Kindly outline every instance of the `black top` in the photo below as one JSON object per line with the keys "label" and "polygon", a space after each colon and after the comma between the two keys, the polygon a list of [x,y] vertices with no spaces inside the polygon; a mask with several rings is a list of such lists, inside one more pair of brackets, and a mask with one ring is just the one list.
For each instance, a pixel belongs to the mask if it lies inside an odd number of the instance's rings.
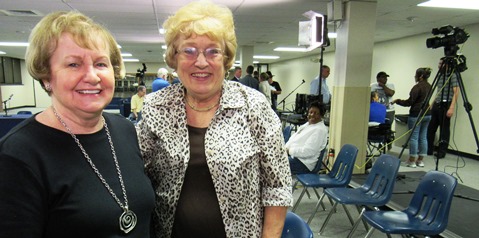
{"label": "black top", "polygon": [[[131,122],[119,116],[103,113],[109,127],[125,186],[130,209],[136,214],[138,220],[135,228],[127,236],[119,227],[119,218],[123,211],[107,190],[88,163],[70,134],[41,124],[32,117],[26,120],[10,131],[0,142],[0,237],[31,238],[47,237],[52,238],[79,238],[90,237],[113,238],[122,237],[149,238],[150,219],[154,204],[154,193],[149,180],[145,175],[135,130]],[[119,199],[124,205],[124,200],[112,154],[104,128],[96,133],[77,136],[87,153]]]}
{"label": "black top", "polygon": [[197,128],[188,126],[189,139],[190,143],[190,159],[176,210],[172,238],[187,238],[191,237],[200,238],[222,238],[226,237],[224,226],[222,219],[218,201],[210,172],[206,160],[204,140],[207,128]]}
{"label": "black top", "polygon": [[[273,81],[270,85],[274,87],[276,90],[274,91],[282,91],[282,90],[279,83],[275,81]],[[273,106],[276,107],[278,94],[271,93],[272,98],[272,102]],[[275,108],[273,108],[275,109],[277,108]]]}

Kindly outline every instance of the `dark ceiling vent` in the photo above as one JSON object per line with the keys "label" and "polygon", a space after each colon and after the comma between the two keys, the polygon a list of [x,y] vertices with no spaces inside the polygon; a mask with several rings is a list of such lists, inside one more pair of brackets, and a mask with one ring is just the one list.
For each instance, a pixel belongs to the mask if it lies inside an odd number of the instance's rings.
{"label": "dark ceiling vent", "polygon": [[1,12],[8,16],[26,17],[40,17],[44,15],[40,12],[35,10],[1,10],[0,8],[0,12]]}

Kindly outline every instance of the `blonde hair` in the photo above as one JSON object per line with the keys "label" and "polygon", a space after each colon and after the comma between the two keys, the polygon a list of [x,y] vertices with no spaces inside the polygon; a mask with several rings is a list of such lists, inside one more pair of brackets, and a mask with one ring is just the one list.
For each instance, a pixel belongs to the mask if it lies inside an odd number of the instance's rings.
{"label": "blonde hair", "polygon": [[175,57],[178,45],[177,41],[181,35],[188,38],[195,34],[198,35],[204,35],[213,40],[218,41],[224,45],[224,58],[223,63],[225,70],[231,68],[234,62],[237,45],[232,12],[226,7],[217,5],[209,1],[198,1],[192,2],[181,8],[177,11],[175,15],[169,17],[162,26],[166,31],[165,36],[165,40],[167,47],[165,60],[168,66],[176,70],[177,64]]}
{"label": "blonde hair", "polygon": [[50,81],[50,59],[57,47],[58,41],[63,33],[70,33],[76,43],[81,47],[93,50],[108,49],[109,53],[110,61],[113,67],[115,78],[119,79],[124,77],[125,71],[120,51],[114,38],[108,30],[81,13],[74,11],[67,12],[62,11],[50,13],[46,16],[35,26],[30,35],[29,40],[29,45],[25,57],[27,70],[36,81],[37,79],[45,90],[42,80]]}

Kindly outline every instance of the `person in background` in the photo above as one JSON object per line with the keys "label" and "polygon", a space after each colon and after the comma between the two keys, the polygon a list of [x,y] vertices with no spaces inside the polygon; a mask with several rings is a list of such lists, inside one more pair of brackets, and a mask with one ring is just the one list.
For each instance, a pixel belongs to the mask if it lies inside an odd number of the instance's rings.
{"label": "person in background", "polygon": [[393,101],[393,96],[395,93],[395,89],[394,84],[390,83],[388,83],[388,77],[391,77],[386,73],[382,71],[377,74],[376,78],[377,82],[370,85],[371,87],[371,92],[377,92],[378,94],[378,101],[379,103],[384,105],[387,109],[387,113],[386,118],[388,118],[388,122],[392,124],[395,118],[395,111],[394,106],[391,102]]}
{"label": "person in background", "polygon": [[236,66],[234,70],[234,75],[232,79],[230,80],[232,81],[239,82],[242,74],[242,68],[238,66]]}
{"label": "person in background", "polygon": [[175,84],[180,83],[180,82],[177,72],[172,72],[173,82],[172,80],[171,85]]}
{"label": "person in background", "polygon": [[167,81],[168,71],[166,68],[159,68],[159,69],[157,73],[157,77],[152,83],[152,92],[155,92],[164,88],[170,85],[171,84]]}
{"label": "person in background", "polygon": [[385,123],[386,119],[386,106],[383,105],[378,102],[379,100],[378,94],[376,91],[372,91],[374,92],[371,92],[370,104],[369,121],[370,122],[381,123]]}
{"label": "person in background", "polygon": [[273,80],[274,75],[269,71],[265,72],[268,74],[269,78],[269,82],[271,89],[271,94],[272,106],[274,111],[277,111],[277,98],[280,93],[281,95],[282,90],[280,84],[277,82]]}
{"label": "person in background", "polygon": [[[406,106],[410,107],[408,121],[408,128],[411,130],[417,122],[416,128],[412,132],[409,143],[409,152],[410,156],[406,166],[411,167],[424,167],[423,159],[427,154],[428,143],[427,138],[427,134],[428,126],[431,120],[430,110],[428,110],[429,106],[428,100],[428,94],[431,89],[431,85],[427,81],[431,73],[431,68],[419,68],[416,70],[415,79],[416,83],[410,91],[410,96],[407,100],[396,99],[392,101],[393,105],[395,103],[401,106]],[[421,112],[423,112],[421,116]]]}
{"label": "person in background", "polygon": [[258,80],[259,83],[259,72],[255,70],[253,73],[253,77],[257,80]]}
{"label": "person in background", "polygon": [[319,76],[314,79],[311,81],[310,86],[310,95],[319,95],[320,92],[322,96],[322,102],[325,106],[330,104],[331,94],[328,86],[326,80],[330,74],[330,70],[329,66],[325,65],[323,65],[321,69],[321,78],[322,76],[321,83],[321,91],[319,91]]}
{"label": "person in background", "polygon": [[323,106],[317,102],[313,102],[309,107],[308,112],[308,121],[298,128],[297,132],[291,136],[285,146],[287,153],[289,156],[290,169],[292,174],[308,173],[312,171],[318,162],[320,163],[319,158],[321,151],[326,147],[328,139],[328,129],[322,120],[325,110]]}
{"label": "person in background", "polygon": [[455,107],[459,93],[459,89],[458,80],[455,74],[447,64],[440,68],[444,62],[444,57],[439,62],[438,66],[441,71],[439,73],[436,88],[437,86],[437,95],[432,106],[431,113],[431,121],[428,130],[428,155],[433,155],[435,137],[438,128],[440,127],[438,150],[435,156],[440,159],[445,157],[448,148],[450,136],[450,122],[451,118],[454,114]]}
{"label": "person in background", "polygon": [[253,78],[252,74],[254,70],[254,66],[252,65],[248,65],[246,71],[247,74],[242,78],[238,81],[244,85],[245,85],[254,89],[259,90],[259,81],[254,78]]}
{"label": "person in background", "polygon": [[150,238],[150,220],[154,205],[154,193],[149,180],[145,174],[134,126],[122,116],[102,112],[112,99],[114,92],[115,79],[123,78],[123,61],[116,42],[107,30],[81,13],[73,12],[54,12],[45,16],[32,30],[25,58],[27,68],[31,76],[38,81],[51,98],[51,105],[43,111],[27,119],[11,130],[0,142],[0,187],[3,191],[0,200],[0,237],[63,238],[97,237],[110,238],[117,237]]}
{"label": "person in background", "polygon": [[143,110],[143,118],[138,127],[139,141],[147,172],[152,181],[156,194],[156,208],[153,218],[155,237],[218,237],[241,238],[280,237],[288,206],[292,206],[291,176],[283,141],[280,121],[261,93],[242,84],[224,80],[225,72],[233,65],[237,45],[232,13],[227,7],[217,5],[208,1],[194,1],[181,8],[164,23],[166,46],[166,63],[179,74],[182,84],[173,85],[147,97]]}
{"label": "person in background", "polygon": [[130,120],[135,122],[138,123],[141,119],[141,113],[143,106],[144,101],[144,97],[146,94],[146,87],[144,86],[139,86],[137,89],[137,94],[133,95],[131,99],[131,109]]}
{"label": "person in background", "polygon": [[259,91],[264,94],[270,106],[271,105],[272,107],[271,94],[271,88],[269,84],[269,78],[268,74],[263,72],[263,73],[260,74],[259,81]]}

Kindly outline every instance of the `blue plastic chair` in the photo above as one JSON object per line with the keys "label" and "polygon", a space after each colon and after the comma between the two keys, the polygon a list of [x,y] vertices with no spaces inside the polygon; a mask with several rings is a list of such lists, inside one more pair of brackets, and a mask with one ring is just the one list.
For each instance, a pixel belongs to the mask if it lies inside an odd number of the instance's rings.
{"label": "blue plastic chair", "polygon": [[30,111],[18,111],[17,114],[30,115],[33,113]]}
{"label": "blue plastic chair", "polygon": [[[383,206],[390,200],[396,179],[400,164],[400,160],[396,157],[386,154],[382,154],[374,164],[363,185],[359,187],[355,188],[344,187],[327,189],[324,193],[335,202],[331,210],[325,220],[320,230],[319,235],[323,232],[338,204],[342,205],[353,227],[348,236],[349,238],[353,234],[362,218],[365,208],[363,208],[361,212],[359,206],[369,206],[376,207]],[[354,222],[346,206],[344,205],[355,205],[360,213],[358,219]],[[364,222],[365,226],[367,230],[367,224]]]}
{"label": "blue plastic chair", "polygon": [[[297,179],[303,186],[303,190],[294,206],[292,210],[293,212],[296,210],[308,188],[313,188],[318,198],[319,199],[315,210],[311,216],[314,216],[320,204],[322,204],[322,200],[324,197],[324,193],[320,197],[316,189],[321,188],[327,190],[327,188],[340,187],[344,187],[348,185],[351,179],[352,173],[354,166],[355,161],[358,153],[358,149],[356,146],[349,144],[345,144],[341,149],[336,159],[330,172],[326,174],[298,174]],[[307,221],[309,225],[312,219],[312,218]]]}
{"label": "blue plastic chair", "polygon": [[283,130],[283,135],[285,144],[289,139],[292,133],[292,129],[293,129],[291,125],[286,126]]}
{"label": "blue plastic chair", "polygon": [[286,217],[284,227],[282,233],[281,238],[313,238],[313,233],[308,224],[300,217],[296,214],[288,211]]}
{"label": "blue plastic chair", "polygon": [[[324,164],[324,167],[328,170],[327,166],[324,162],[324,158],[327,148],[326,146],[323,150],[321,150],[318,160],[315,166],[312,171],[308,172],[308,174],[316,174],[320,172]],[[296,179],[295,183],[293,185],[293,193],[296,188],[299,182],[300,181]],[[310,197],[310,195],[306,187],[306,192],[308,196],[309,199]],[[315,189],[316,195],[317,196],[319,200],[319,196],[320,197],[316,190]],[[293,177],[297,175],[298,174],[293,174]]]}
{"label": "blue plastic chair", "polygon": [[429,236],[438,235],[447,228],[449,212],[455,189],[457,185],[457,181],[453,176],[437,171],[430,171],[421,180],[412,198],[408,207],[402,211],[366,211],[363,215],[363,219],[371,225],[371,229],[367,233],[366,237],[370,237],[376,228],[384,233],[391,234],[411,234]]}

